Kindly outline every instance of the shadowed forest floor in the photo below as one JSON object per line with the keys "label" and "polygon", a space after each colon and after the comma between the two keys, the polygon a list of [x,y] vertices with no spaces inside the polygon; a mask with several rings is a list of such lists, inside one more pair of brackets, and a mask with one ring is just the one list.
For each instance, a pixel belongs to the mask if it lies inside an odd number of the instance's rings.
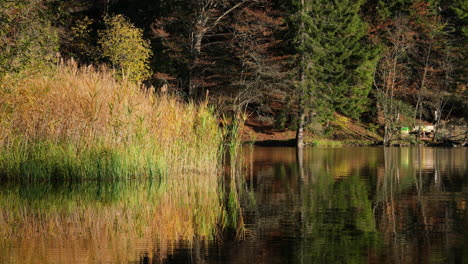
{"label": "shadowed forest floor", "polygon": [[[376,143],[382,140],[380,136],[376,133],[371,131],[368,124],[359,123],[355,121],[338,114],[335,114],[335,120],[328,125],[333,133],[327,136],[314,133],[310,131],[305,130],[305,140],[309,145],[316,141],[321,141],[321,143],[332,142],[342,142],[344,145],[349,144],[362,144],[366,145]],[[249,116],[246,121],[244,127],[241,132],[241,138],[243,142],[256,142],[256,144],[275,145],[294,145],[296,131],[288,128],[278,128],[270,122],[263,121],[259,121],[257,116]]]}
{"label": "shadowed forest floor", "polygon": [[[383,122],[379,117],[378,124],[370,123],[366,123],[351,119],[337,113],[335,113],[334,119],[326,126],[307,127],[305,130],[305,140],[306,144],[316,146],[344,146],[348,145],[359,146],[378,145],[382,144]],[[246,120],[244,126],[241,131],[241,141],[248,143],[253,143],[257,145],[272,146],[294,146],[296,133],[295,128],[278,128],[274,123],[267,119],[259,117],[255,115],[250,115]],[[402,145],[425,144],[445,146],[464,144],[462,138],[454,138],[452,141],[433,143],[432,133],[417,139],[415,133],[410,135],[395,139],[393,145]],[[454,127],[451,134],[460,134],[464,127]],[[424,121],[423,125],[432,125]]]}

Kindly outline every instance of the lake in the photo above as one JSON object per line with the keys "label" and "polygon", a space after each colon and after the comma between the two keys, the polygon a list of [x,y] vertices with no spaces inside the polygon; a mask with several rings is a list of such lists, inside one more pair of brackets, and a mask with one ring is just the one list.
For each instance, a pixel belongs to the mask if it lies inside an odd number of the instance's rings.
{"label": "lake", "polygon": [[434,148],[418,147],[404,148],[358,147],[336,148],[306,148],[298,154],[294,148],[268,147],[245,147],[234,165],[226,167],[223,174],[209,182],[193,182],[190,171],[183,175],[174,175],[165,180],[114,182],[78,182],[60,183],[0,182],[0,263],[468,263],[468,148]]}

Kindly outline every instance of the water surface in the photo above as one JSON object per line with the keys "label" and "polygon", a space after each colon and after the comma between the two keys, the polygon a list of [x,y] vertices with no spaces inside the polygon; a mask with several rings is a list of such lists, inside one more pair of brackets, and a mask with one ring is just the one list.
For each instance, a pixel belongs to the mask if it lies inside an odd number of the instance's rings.
{"label": "water surface", "polygon": [[293,148],[278,148],[256,147],[244,149],[233,177],[226,177],[225,181],[201,183],[188,181],[182,187],[170,180],[153,182],[62,184],[24,184],[0,183],[0,263],[468,263],[468,148],[462,148],[307,148],[300,154]]}

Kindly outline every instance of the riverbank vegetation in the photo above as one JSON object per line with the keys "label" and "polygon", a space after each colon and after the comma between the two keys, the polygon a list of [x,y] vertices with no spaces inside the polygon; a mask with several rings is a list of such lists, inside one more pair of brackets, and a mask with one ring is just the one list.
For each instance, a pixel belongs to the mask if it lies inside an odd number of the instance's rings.
{"label": "riverbank vegetation", "polygon": [[144,89],[139,85],[124,79],[119,81],[114,78],[114,72],[104,67],[80,66],[71,61],[52,68],[49,72],[24,74],[19,77],[12,75],[4,76],[0,88],[0,174],[6,178],[50,179],[55,177],[70,179],[96,178],[103,179],[155,178],[165,175],[189,171],[215,175],[221,160],[224,132],[219,127],[212,108],[205,101],[198,104],[181,102],[178,98],[156,94],[150,89]]}
{"label": "riverbank vegetation", "polygon": [[[77,251],[101,252],[94,261],[103,262],[132,262],[141,260],[141,250],[157,252],[158,260],[170,256],[179,243],[187,243],[192,247],[214,240],[224,228],[242,230],[240,207],[235,166],[226,175],[221,171],[228,158],[234,165],[240,144],[238,130],[242,123],[240,117],[224,118],[224,126],[220,126],[216,111],[206,101],[186,102],[173,95],[161,94],[106,67],[81,66],[71,60],[45,69],[41,72],[29,71],[4,75],[0,87],[0,249],[0,261],[27,262],[28,254],[15,254],[9,251],[10,244],[19,244],[19,251],[27,251],[22,245],[32,249],[36,258],[46,261],[49,256],[67,262],[79,262],[75,257]],[[50,255],[53,251],[66,252],[66,256]]]}
{"label": "riverbank vegetation", "polygon": [[[120,81],[143,84],[170,95],[176,101],[194,102],[216,106],[216,110],[231,115],[247,112],[248,118],[285,131],[308,131],[317,139],[343,140],[343,135],[336,132],[337,116],[343,116],[368,128],[385,146],[401,140],[400,128],[412,128],[432,124],[436,126],[431,141],[435,143],[453,139],[454,129],[458,137],[466,141],[468,112],[466,60],[467,29],[466,3],[460,0],[338,1],[310,0],[272,1],[220,1],[216,0],[176,1],[96,1],[19,0],[0,3],[0,77],[3,83],[11,81],[11,74],[30,74],[72,58],[80,65],[107,65],[115,71],[114,78]],[[352,134],[348,139],[356,139]]]}

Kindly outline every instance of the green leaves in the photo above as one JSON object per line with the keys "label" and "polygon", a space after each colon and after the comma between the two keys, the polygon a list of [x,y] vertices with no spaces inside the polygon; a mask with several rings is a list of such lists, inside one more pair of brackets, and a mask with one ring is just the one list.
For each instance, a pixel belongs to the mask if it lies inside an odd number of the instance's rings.
{"label": "green leaves", "polygon": [[38,69],[56,61],[59,44],[59,40],[57,30],[52,24],[49,5],[49,0],[34,0],[30,1],[19,0],[15,1],[0,1],[0,74],[3,72],[19,71],[27,67]]}

